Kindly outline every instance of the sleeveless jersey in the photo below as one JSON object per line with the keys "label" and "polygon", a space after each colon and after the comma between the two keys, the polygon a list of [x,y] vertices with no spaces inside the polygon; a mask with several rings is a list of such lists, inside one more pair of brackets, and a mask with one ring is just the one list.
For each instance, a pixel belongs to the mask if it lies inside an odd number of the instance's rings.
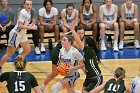
{"label": "sleeveless jersey", "polygon": [[115,5],[113,4],[111,4],[111,8],[110,11],[107,11],[107,9],[106,4],[105,4],[101,6],[103,10],[103,14],[104,20],[105,22],[112,21],[114,18],[115,9]]}
{"label": "sleeveless jersey", "polygon": [[[83,59],[83,57],[79,51],[75,48],[72,46],[71,47],[69,51],[64,50],[66,49],[62,47],[60,50],[59,57],[60,61],[63,62],[64,62],[70,65],[70,67],[73,67],[78,66],[78,62]],[[75,72],[79,72],[77,71],[79,70],[75,71]]]}
{"label": "sleeveless jersey", "polygon": [[138,76],[134,78],[132,82],[131,91],[131,93],[140,93],[140,77]]}
{"label": "sleeveless jersey", "polygon": [[100,76],[101,75],[101,71],[98,65],[97,60],[97,59],[94,49],[89,47],[90,46],[85,46],[83,51],[84,53],[84,57],[85,61],[84,62],[86,70],[86,75],[87,79],[90,78],[97,76]]}
{"label": "sleeveless jersey", "polygon": [[71,23],[75,18],[76,14],[76,12],[78,10],[74,9],[71,15],[69,16],[68,14],[67,16],[66,9],[61,10],[64,12],[65,17],[67,21],[67,23]]}
{"label": "sleeveless jersey", "polygon": [[24,71],[14,71],[12,72],[8,72],[4,73],[0,76],[0,80],[1,82],[6,81],[7,81],[7,88],[9,92],[10,93],[31,93],[31,88],[33,88],[37,86],[38,86],[38,84],[34,76],[28,72]]}
{"label": "sleeveless jersey", "polygon": [[45,7],[41,8],[39,10],[39,16],[42,16],[44,18],[44,22],[48,23],[52,23],[54,21],[53,18],[54,16],[58,15],[58,11],[57,8],[53,7],[51,7],[51,10],[49,14],[47,14]]}
{"label": "sleeveless jersey", "polygon": [[17,32],[19,32],[21,34],[26,34],[27,29],[21,29],[18,27],[18,23],[19,21],[24,23],[22,24],[27,26],[27,24],[28,26],[31,20],[31,12],[29,12],[24,9],[22,9],[19,13],[17,22],[14,28],[16,31]]}
{"label": "sleeveless jersey", "polygon": [[[116,93],[116,80],[117,79],[113,78],[108,81],[107,81],[106,85],[105,83],[104,93]],[[125,93],[126,90],[124,80],[121,80],[118,86],[118,93]]]}
{"label": "sleeveless jersey", "polygon": [[93,15],[93,8],[91,7],[93,7],[91,3],[89,10],[88,12],[85,7],[84,5],[83,8],[83,16],[85,21],[88,22],[92,21]]}
{"label": "sleeveless jersey", "polygon": [[126,3],[124,4],[125,12],[125,18],[130,20],[133,19],[134,15],[134,8],[135,4],[133,3],[132,2],[132,6],[130,10],[127,9]]}

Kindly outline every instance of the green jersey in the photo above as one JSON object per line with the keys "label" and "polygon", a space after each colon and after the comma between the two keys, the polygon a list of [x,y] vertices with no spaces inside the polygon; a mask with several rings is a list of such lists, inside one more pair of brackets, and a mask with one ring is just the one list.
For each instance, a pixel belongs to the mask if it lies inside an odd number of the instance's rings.
{"label": "green jersey", "polygon": [[[116,80],[117,79],[113,78],[109,80],[105,85],[104,93],[116,93]],[[125,89],[126,91],[124,80],[121,80],[118,85],[118,93],[125,93]]]}
{"label": "green jersey", "polygon": [[84,53],[84,57],[85,61],[84,61],[86,72],[86,77],[88,78],[92,78],[96,76],[100,76],[101,75],[101,71],[98,65],[97,61],[97,57],[94,49],[88,46],[85,46],[83,51]]}
{"label": "green jersey", "polygon": [[34,87],[38,86],[37,80],[35,78],[31,73],[24,71],[14,71],[12,72],[7,72],[3,73],[0,77],[0,81],[3,82],[3,81],[7,81],[7,85],[6,86],[9,92],[10,93],[31,93],[31,88],[35,88]]}

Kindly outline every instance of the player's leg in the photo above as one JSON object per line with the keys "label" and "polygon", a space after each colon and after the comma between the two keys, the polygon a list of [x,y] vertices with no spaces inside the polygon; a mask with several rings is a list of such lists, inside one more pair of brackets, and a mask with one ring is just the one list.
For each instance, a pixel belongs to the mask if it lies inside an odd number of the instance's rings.
{"label": "player's leg", "polygon": [[120,22],[120,35],[119,33],[120,38],[119,49],[123,49],[124,44],[123,41],[124,36],[125,24],[124,22]]}
{"label": "player's leg", "polygon": [[100,23],[99,25],[100,29],[100,33],[101,41],[101,50],[106,50],[105,42],[104,37],[105,39],[105,24],[104,23]]}
{"label": "player's leg", "polygon": [[119,27],[117,22],[116,22],[113,24],[114,26],[113,25],[114,29],[114,51],[118,51],[118,43],[119,31]]}

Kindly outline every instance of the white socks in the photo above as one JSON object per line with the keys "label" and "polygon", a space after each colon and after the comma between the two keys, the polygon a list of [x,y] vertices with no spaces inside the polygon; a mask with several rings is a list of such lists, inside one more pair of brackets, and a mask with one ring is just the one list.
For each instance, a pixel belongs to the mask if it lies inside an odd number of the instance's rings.
{"label": "white socks", "polygon": [[51,87],[51,93],[57,93],[61,90],[63,89],[62,84],[59,82],[56,83],[56,84]]}

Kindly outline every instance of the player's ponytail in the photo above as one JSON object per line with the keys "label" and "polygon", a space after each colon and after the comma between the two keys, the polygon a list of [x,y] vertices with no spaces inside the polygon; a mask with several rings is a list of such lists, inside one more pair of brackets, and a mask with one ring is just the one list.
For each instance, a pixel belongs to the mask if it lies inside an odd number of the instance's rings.
{"label": "player's ponytail", "polygon": [[118,86],[121,80],[123,80],[125,77],[125,71],[122,67],[118,67],[115,71],[115,77],[117,78],[116,85],[116,93],[118,93]]}
{"label": "player's ponytail", "polygon": [[24,70],[26,66],[26,64],[27,62],[25,58],[20,55],[18,56],[17,56],[14,62],[15,66],[16,69],[19,70]]}

